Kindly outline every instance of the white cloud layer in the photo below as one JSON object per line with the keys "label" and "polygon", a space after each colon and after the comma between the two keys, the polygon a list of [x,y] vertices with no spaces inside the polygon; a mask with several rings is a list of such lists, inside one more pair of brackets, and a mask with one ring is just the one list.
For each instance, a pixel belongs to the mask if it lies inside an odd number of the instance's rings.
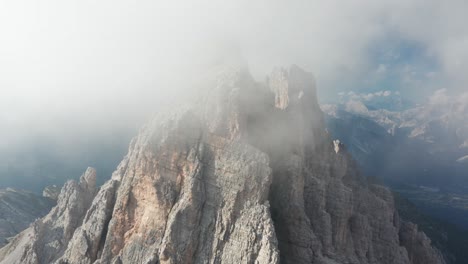
{"label": "white cloud layer", "polygon": [[[315,73],[323,96],[328,90],[336,92],[340,87],[356,83],[360,84],[374,74],[386,76],[392,72],[390,66],[377,61],[371,50],[377,48],[392,58],[402,58],[398,47],[379,45],[394,36],[419,45],[423,51],[418,56],[428,57],[438,65],[426,73],[421,65],[398,65],[399,78],[405,79],[407,86],[416,89],[435,85],[430,76],[440,76],[441,86],[451,91],[466,90],[468,61],[467,1],[411,0],[377,1],[367,0],[345,1],[268,0],[212,1],[140,1],[106,0],[100,1],[16,0],[0,1],[0,121],[11,125],[8,130],[13,134],[20,134],[17,130],[28,131],[39,129],[46,131],[50,128],[77,125],[114,128],[116,124],[133,119],[165,102],[168,97],[181,95],[186,84],[201,74],[200,69],[232,54],[242,54],[257,77],[261,78],[272,66],[296,63]],[[423,81],[414,79],[416,68],[427,76]]]}

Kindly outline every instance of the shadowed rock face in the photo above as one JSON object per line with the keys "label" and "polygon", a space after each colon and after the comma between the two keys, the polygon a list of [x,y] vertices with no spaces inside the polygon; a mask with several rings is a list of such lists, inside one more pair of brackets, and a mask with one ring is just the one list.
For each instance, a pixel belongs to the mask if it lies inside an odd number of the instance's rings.
{"label": "shadowed rock face", "polygon": [[220,72],[192,105],[175,113],[161,115],[146,125],[131,143],[128,154],[108,181],[97,191],[93,180],[95,172],[88,170],[79,183],[70,182],[65,185],[58,200],[58,205],[47,216],[19,235],[12,243],[0,250],[1,263],[266,263],[444,263],[437,251],[430,246],[430,241],[413,225],[401,222],[395,210],[391,193],[383,187],[367,183],[358,173],[354,164],[342,146],[336,151],[324,128],[322,115],[317,102],[313,76],[294,66],[287,70],[275,70],[265,84],[255,82],[247,71],[241,69]]}

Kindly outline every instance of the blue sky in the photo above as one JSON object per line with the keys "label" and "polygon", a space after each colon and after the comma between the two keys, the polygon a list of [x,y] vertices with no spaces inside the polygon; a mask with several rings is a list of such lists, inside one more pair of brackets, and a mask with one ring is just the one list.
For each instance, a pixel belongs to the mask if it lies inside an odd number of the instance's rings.
{"label": "blue sky", "polygon": [[423,100],[435,91],[443,87],[440,64],[436,57],[429,52],[424,44],[414,41],[401,38],[397,33],[390,34],[381,39],[369,43],[368,52],[370,63],[369,69],[354,83],[350,83],[349,87],[343,87],[341,91],[355,91],[361,93],[369,93],[381,91],[398,91],[405,97],[410,100],[418,101]]}
{"label": "blue sky", "polygon": [[343,82],[332,83],[333,87],[319,87],[324,102],[337,102],[336,93],[348,92],[352,91],[356,93],[373,93],[381,91],[386,91],[399,92],[401,96],[416,103],[422,102],[425,100],[437,90],[445,88],[447,84],[439,58],[429,50],[425,43],[409,39],[403,37],[397,32],[393,32],[369,42],[365,49],[364,55],[368,60],[368,64],[363,68],[361,72],[356,73],[348,79],[344,79]]}

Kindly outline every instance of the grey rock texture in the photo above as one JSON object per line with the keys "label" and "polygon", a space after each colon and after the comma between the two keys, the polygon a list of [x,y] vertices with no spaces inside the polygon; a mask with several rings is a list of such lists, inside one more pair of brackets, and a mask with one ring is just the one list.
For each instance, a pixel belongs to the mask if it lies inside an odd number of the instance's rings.
{"label": "grey rock texture", "polygon": [[222,71],[207,86],[193,105],[171,114],[162,114],[144,127],[130,145],[129,152],[108,182],[97,191],[93,179],[95,172],[88,170],[79,183],[69,182],[63,188],[56,207],[43,219],[37,222],[0,251],[0,263],[78,263],[83,264],[152,263],[353,263],[443,263],[436,250],[431,247],[430,242],[414,225],[401,222],[396,212],[391,193],[383,187],[369,183],[359,174],[353,161],[342,144],[337,149],[325,130],[322,113],[317,102],[313,76],[294,66],[289,69],[275,70],[265,83],[257,83],[245,69]]}
{"label": "grey rock texture", "polygon": [[43,218],[35,222],[27,229],[21,233],[8,245],[0,250],[0,258],[2,262],[11,264],[18,263],[52,263],[56,258],[63,253],[76,228],[81,225],[84,216],[96,192],[96,171],[89,167],[81,177],[79,182],[69,181],[64,185],[58,199],[57,205]]}
{"label": "grey rock texture", "polygon": [[55,201],[57,200],[61,190],[61,187],[60,187],[56,185],[52,185],[50,186],[46,186],[43,191],[42,193],[43,197],[46,197]]}
{"label": "grey rock texture", "polygon": [[419,232],[416,225],[410,222],[403,222],[400,228],[400,239],[401,243],[404,247],[408,249],[410,259],[412,263],[423,264],[441,263],[442,259],[442,255],[436,251],[430,251],[426,250],[431,244],[430,240],[423,232]]}
{"label": "grey rock texture", "polygon": [[25,229],[29,227],[29,225],[37,219],[45,216],[55,204],[53,200],[39,196],[37,194],[22,190],[18,190],[10,188],[0,190],[0,248],[8,243],[8,239],[12,238]]}

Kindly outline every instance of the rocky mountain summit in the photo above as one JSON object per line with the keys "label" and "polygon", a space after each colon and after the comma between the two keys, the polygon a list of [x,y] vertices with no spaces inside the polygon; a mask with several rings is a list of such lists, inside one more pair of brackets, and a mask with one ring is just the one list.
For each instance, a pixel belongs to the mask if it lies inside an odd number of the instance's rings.
{"label": "rocky mountain summit", "polygon": [[317,102],[313,76],[293,65],[289,70],[281,69],[274,70],[265,83],[257,83],[245,69],[224,70],[208,83],[193,104],[170,114],[162,114],[146,125],[131,143],[127,155],[113,174],[111,179],[100,188],[96,187],[94,169],[88,169],[78,182],[70,181],[62,188],[57,205],[49,214],[16,237],[10,244],[0,250],[0,263],[114,264],[139,263],[151,264],[160,263],[319,263],[323,264],[352,263],[408,263],[419,264],[444,263],[437,250],[432,247],[429,239],[413,224],[401,221],[395,209],[393,196],[386,188],[368,182],[358,171],[352,159],[341,144],[337,149],[325,129],[322,113]]}

